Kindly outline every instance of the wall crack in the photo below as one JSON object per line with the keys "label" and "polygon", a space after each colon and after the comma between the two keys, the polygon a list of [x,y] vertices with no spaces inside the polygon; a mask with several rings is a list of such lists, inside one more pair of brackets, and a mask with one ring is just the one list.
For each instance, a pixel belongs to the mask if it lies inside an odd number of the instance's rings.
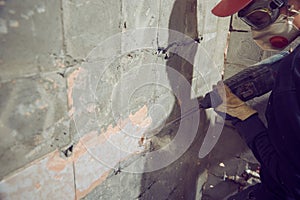
{"label": "wall crack", "polygon": [[142,191],[136,199],[138,199],[142,197],[147,191],[151,189],[151,188],[156,182],[157,181],[152,181],[147,187],[144,191]]}
{"label": "wall crack", "polygon": [[60,1],[61,18],[61,22],[62,36],[62,46],[63,54],[66,55],[67,53],[67,47],[65,37],[65,30],[64,15],[64,11],[63,0]]}

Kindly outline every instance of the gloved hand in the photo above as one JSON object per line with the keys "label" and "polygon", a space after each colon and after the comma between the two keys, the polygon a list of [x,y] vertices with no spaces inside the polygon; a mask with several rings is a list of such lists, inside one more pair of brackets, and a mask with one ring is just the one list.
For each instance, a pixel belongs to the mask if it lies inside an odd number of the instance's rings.
{"label": "gloved hand", "polygon": [[214,88],[218,93],[221,99],[222,99],[222,103],[219,105],[214,109],[217,113],[221,112],[231,116],[231,117],[235,117],[243,121],[252,115],[258,112],[254,110],[244,102],[237,97],[237,96],[233,94],[228,86],[224,85],[222,81],[219,81],[215,87]]}

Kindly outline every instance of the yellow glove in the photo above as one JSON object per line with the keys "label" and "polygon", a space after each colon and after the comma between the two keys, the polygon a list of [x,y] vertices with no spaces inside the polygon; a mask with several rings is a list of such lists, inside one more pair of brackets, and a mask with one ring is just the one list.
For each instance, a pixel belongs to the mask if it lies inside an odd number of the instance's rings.
{"label": "yellow glove", "polygon": [[217,91],[223,102],[218,106],[215,109],[216,112],[220,112],[225,113],[233,117],[235,117],[243,121],[252,115],[258,112],[254,110],[244,102],[237,97],[237,96],[232,93],[229,87],[223,84],[223,82],[219,81],[215,87],[214,89]]}

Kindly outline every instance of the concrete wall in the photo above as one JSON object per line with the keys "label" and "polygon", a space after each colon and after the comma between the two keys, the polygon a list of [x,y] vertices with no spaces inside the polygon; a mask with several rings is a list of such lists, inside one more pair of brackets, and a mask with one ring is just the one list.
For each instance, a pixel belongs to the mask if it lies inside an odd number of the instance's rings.
{"label": "concrete wall", "polygon": [[[0,0],[0,7],[0,138],[0,181],[0,199],[168,199],[220,199],[237,190],[240,185],[224,179],[224,175],[240,175],[252,163],[256,163],[252,155],[231,126],[227,124],[219,132],[216,128],[221,121],[210,111],[198,111],[197,100],[220,79],[223,72],[225,48],[234,49],[227,53],[225,77],[260,59],[262,54],[248,39],[249,33],[231,31],[231,38],[242,38],[242,45],[236,40],[227,41],[230,18],[221,19],[211,15],[210,10],[217,1],[187,0],[136,0],[88,1],[76,0],[44,1],[28,0],[20,2]],[[199,152],[208,132],[209,146],[199,158]],[[250,57],[243,57],[248,47],[254,50]]]}

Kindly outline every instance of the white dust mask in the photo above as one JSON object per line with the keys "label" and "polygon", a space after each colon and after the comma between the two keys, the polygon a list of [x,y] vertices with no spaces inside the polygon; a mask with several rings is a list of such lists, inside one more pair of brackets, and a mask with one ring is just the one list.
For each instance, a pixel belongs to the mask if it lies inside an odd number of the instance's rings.
{"label": "white dust mask", "polygon": [[281,14],[276,21],[272,24],[263,29],[257,30],[252,29],[252,36],[257,45],[264,50],[273,51],[281,50],[285,48],[287,46],[300,34],[300,30],[293,24],[294,17],[289,17],[285,15]]}

